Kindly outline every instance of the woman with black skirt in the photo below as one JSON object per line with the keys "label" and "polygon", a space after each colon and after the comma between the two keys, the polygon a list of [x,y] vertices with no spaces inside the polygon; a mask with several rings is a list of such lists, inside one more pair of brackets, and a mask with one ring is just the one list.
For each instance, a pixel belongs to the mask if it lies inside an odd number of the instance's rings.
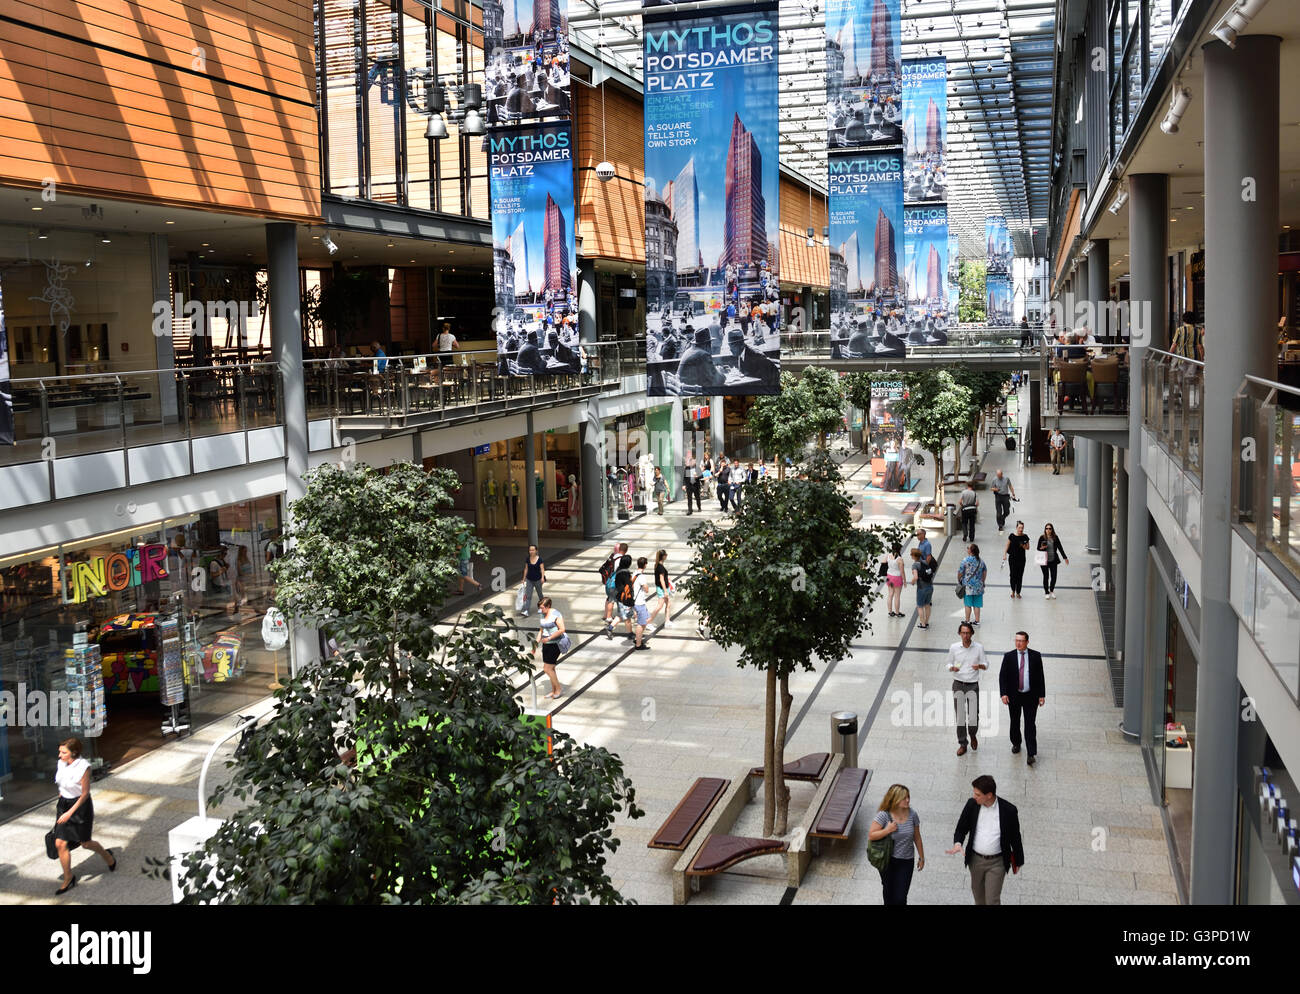
{"label": "woman with black skirt", "polygon": [[82,744],[78,738],[69,738],[60,743],[58,764],[55,778],[59,793],[56,824],[54,830],[55,843],[63,874],[62,886],[55,895],[62,895],[76,885],[77,879],[71,872],[71,851],[81,846],[99,854],[105,861],[111,872],[116,870],[116,861],[111,851],[105,849],[92,838],[94,810],[90,794],[90,763],[81,756]]}
{"label": "woman with black skirt", "polygon": [[1022,521],[1017,521],[1015,531],[1009,538],[1004,551],[1003,562],[1010,561],[1010,585],[1012,598],[1021,598],[1023,575],[1026,563],[1026,555],[1030,539],[1024,532],[1024,525]]}

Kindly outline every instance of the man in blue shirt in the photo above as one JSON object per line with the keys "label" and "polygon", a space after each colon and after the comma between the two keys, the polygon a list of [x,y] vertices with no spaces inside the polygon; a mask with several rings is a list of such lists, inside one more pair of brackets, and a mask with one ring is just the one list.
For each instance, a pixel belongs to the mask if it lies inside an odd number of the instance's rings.
{"label": "man in blue shirt", "polygon": [[387,361],[386,354],[379,342],[377,341],[372,341],[371,345],[376,362],[376,371],[379,373],[384,373],[386,369],[386,365]]}
{"label": "man in blue shirt", "polygon": [[925,529],[918,529],[916,532],[916,537],[918,541],[918,548],[924,561],[928,562],[932,557],[932,546],[926,535]]}

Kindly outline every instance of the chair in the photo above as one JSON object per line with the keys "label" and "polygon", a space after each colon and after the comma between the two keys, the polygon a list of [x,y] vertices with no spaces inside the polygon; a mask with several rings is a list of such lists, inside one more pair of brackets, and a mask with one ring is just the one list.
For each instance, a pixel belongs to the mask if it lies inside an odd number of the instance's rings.
{"label": "chair", "polygon": [[1100,402],[1103,391],[1109,393],[1112,400],[1114,414],[1119,412],[1119,361],[1117,356],[1112,358],[1094,360],[1091,366],[1091,370],[1093,381],[1093,407],[1095,413],[1100,407]]}
{"label": "chair", "polygon": [[1072,399],[1078,398],[1082,405],[1084,414],[1089,413],[1086,382],[1088,367],[1087,361],[1067,361],[1060,364],[1057,371],[1057,414],[1062,413],[1064,401],[1067,395]]}

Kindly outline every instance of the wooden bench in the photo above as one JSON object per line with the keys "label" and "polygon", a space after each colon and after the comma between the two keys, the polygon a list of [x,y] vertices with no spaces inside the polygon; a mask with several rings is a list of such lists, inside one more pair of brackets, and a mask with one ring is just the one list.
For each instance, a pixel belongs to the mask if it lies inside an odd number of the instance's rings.
{"label": "wooden bench", "polygon": [[920,510],[922,506],[921,502],[915,501],[907,503],[901,510],[900,514],[906,517],[910,517]]}
{"label": "wooden bench", "polygon": [[[824,776],[831,760],[831,754],[823,752],[810,754],[785,764],[783,768],[785,780],[820,783]],[[763,766],[752,767],[749,774],[750,778],[762,779],[765,771]]]}
{"label": "wooden bench", "polygon": [[851,833],[858,810],[864,797],[872,775],[870,770],[859,768],[842,768],[835,776],[830,789],[808,835],[815,854],[819,852],[819,840],[847,840]]}
{"label": "wooden bench", "polygon": [[687,869],[686,876],[690,881],[692,890],[697,890],[699,878],[721,873],[743,861],[762,855],[773,855],[785,853],[789,847],[788,843],[781,840],[723,835],[710,835]]}
{"label": "wooden bench", "polygon": [[987,472],[980,472],[970,476],[970,481],[972,488],[977,489],[984,488],[987,484]]}
{"label": "wooden bench", "polygon": [[649,843],[648,848],[676,851],[680,852],[686,849],[708,816],[731,783],[729,779],[702,777],[697,779],[684,798],[680,801]]}

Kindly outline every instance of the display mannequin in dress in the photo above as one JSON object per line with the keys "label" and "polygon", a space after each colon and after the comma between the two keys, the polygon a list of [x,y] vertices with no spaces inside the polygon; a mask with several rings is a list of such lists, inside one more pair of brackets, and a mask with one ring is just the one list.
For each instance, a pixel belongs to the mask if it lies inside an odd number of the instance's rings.
{"label": "display mannequin in dress", "polygon": [[482,485],[482,505],[487,514],[488,527],[496,528],[496,510],[499,502],[500,488],[496,479],[494,470],[490,470],[487,478]]}
{"label": "display mannequin in dress", "polygon": [[580,481],[576,475],[570,475],[568,479],[568,513],[570,529],[576,528],[581,500]]}

